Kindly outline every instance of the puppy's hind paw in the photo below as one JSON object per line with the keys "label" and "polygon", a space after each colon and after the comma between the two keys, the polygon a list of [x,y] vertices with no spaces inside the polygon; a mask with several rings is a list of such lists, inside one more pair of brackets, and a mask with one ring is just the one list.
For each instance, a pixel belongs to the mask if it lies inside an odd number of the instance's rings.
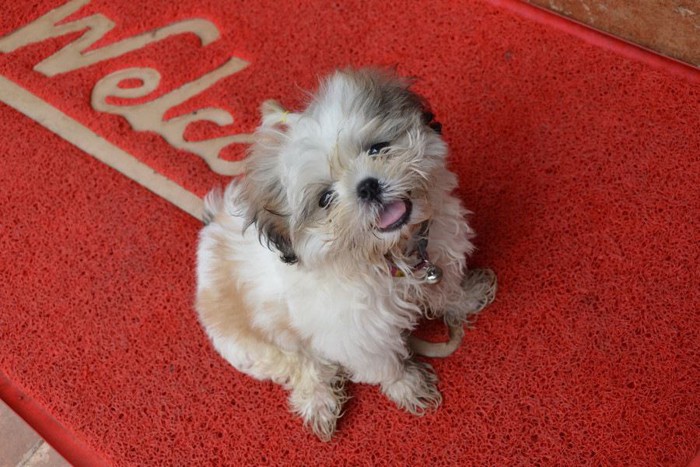
{"label": "puppy's hind paw", "polygon": [[388,384],[382,384],[382,391],[401,408],[415,415],[420,416],[424,415],[427,411],[437,409],[440,405],[442,401],[442,397],[437,388],[437,377],[429,364],[423,362],[409,361],[406,366],[404,377],[399,380]]}

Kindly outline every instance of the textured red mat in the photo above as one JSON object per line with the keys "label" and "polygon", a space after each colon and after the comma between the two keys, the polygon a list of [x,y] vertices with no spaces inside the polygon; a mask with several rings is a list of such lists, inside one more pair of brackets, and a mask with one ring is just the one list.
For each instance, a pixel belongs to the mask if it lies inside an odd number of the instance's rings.
{"label": "textured red mat", "polygon": [[[309,2],[155,1],[147,2],[91,2],[58,27],[27,29],[7,42],[7,35],[62,4],[45,1],[5,5],[0,23],[0,71],[0,98],[16,107],[30,105],[12,82],[199,196],[227,178],[213,173],[198,155],[176,149],[154,133],[134,131],[125,118],[91,108],[92,89],[108,74],[135,67],[156,69],[163,78],[152,93],[137,99],[107,98],[112,110],[152,101],[217,69],[235,55],[249,64],[173,108],[155,108],[169,118],[207,107],[219,107],[235,118],[232,125],[192,124],[184,134],[190,142],[252,131],[261,100],[274,97],[293,108],[321,74],[344,64],[398,64],[400,72],[419,77],[417,88],[432,101],[451,147],[464,201],[473,212],[479,250],[473,261],[496,269],[501,285],[498,301],[482,315],[457,354],[434,362],[445,400],[442,409],[421,419],[402,413],[371,387],[355,386],[337,437],[330,445],[317,442],[287,410],[283,390],[239,376],[212,351],[191,310],[197,221],[86,154],[94,145],[61,118],[32,117],[84,148],[80,150],[11,107],[0,104],[3,161],[0,167],[0,280],[0,395],[75,463],[195,465],[333,464],[494,465],[542,464],[685,465],[700,448],[700,245],[700,89],[698,73],[544,15],[514,2],[469,0],[418,7],[416,2]],[[213,41],[204,47],[194,34],[175,35],[152,44],[119,55],[104,46],[191,17],[209,21],[183,24]],[[78,25],[104,24],[109,17],[116,27],[88,53],[72,57],[81,68],[69,70],[70,50],[37,71],[34,66],[81,36]],[[222,149],[223,159],[241,158],[241,144]],[[142,85],[133,79],[121,89]]]}

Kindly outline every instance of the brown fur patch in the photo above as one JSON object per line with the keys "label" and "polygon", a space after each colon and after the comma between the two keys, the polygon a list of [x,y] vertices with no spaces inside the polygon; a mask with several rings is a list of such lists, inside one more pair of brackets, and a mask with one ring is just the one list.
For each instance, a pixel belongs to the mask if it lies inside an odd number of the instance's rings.
{"label": "brown fur patch", "polygon": [[288,339],[299,339],[298,334],[291,325],[287,313],[276,313],[278,319],[272,321],[263,331],[254,325],[253,318],[256,308],[262,311],[273,311],[274,303],[262,303],[251,305],[246,296],[245,284],[240,280],[239,271],[246,269],[238,262],[231,259],[232,253],[224,238],[219,234],[211,234],[217,243],[214,249],[215,263],[210,271],[213,282],[210,288],[198,292],[195,305],[200,315],[201,321],[213,332],[221,336],[232,338],[236,340],[261,341],[269,344],[273,344],[273,336],[284,336]]}

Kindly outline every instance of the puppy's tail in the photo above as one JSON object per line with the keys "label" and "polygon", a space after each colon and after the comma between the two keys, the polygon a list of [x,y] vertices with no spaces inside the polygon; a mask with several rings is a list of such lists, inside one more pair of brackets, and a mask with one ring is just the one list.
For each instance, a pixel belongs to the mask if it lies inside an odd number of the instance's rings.
{"label": "puppy's tail", "polygon": [[414,336],[409,336],[408,342],[413,353],[422,356],[432,358],[443,358],[450,355],[460,347],[464,334],[463,326],[459,326],[449,325],[449,341],[437,343],[428,342]]}
{"label": "puppy's tail", "polygon": [[221,188],[217,187],[210,191],[204,198],[204,205],[202,219],[203,223],[207,225],[212,222],[218,213],[223,209],[224,203],[224,196]]}

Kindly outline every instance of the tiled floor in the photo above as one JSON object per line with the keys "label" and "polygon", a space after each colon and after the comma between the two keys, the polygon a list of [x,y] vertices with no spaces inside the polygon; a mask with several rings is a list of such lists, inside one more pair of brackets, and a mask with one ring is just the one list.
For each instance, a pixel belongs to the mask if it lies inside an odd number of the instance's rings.
{"label": "tiled floor", "polygon": [[17,415],[6,405],[0,400],[0,467],[62,467],[70,465]]}

